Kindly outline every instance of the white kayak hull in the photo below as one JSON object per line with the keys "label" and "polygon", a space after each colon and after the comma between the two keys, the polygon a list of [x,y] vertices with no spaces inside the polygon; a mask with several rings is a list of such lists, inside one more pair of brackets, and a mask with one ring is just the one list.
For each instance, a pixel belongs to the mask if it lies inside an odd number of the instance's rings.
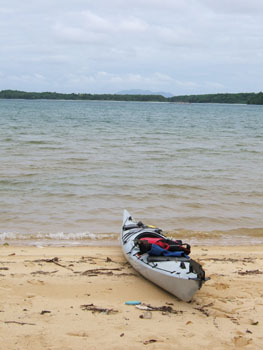
{"label": "white kayak hull", "polygon": [[122,247],[124,255],[127,260],[134,268],[138,272],[147,279],[175,296],[181,300],[187,302],[191,300],[196,291],[200,289],[205,280],[205,276],[204,272],[199,264],[189,258],[150,257],[148,253],[139,254],[140,249],[135,243],[138,238],[144,236],[151,235],[155,236],[155,234],[164,237],[161,232],[161,230],[145,226],[138,226],[138,223],[132,219],[131,215],[124,209],[123,221],[123,225],[121,237]]}

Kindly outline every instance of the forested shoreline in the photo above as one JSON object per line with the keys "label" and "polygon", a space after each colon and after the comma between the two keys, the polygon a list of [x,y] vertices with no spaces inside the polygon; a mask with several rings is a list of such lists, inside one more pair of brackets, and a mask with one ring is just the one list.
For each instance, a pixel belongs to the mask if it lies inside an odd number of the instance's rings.
{"label": "forested shoreline", "polygon": [[163,102],[186,103],[219,103],[242,104],[254,104],[263,105],[263,92],[255,93],[226,93],[212,94],[190,95],[185,95],[169,97],[165,97],[161,95],[146,95],[114,94],[103,94],[75,93],[40,92],[28,92],[16,90],[2,90],[0,93],[0,99],[27,99],[34,100],[39,99],[62,100],[93,100],[116,101],[127,101],[150,102]]}

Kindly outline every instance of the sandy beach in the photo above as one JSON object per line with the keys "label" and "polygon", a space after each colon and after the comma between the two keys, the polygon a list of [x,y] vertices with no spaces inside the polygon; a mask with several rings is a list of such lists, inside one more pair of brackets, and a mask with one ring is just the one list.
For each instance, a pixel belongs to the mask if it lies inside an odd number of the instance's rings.
{"label": "sandy beach", "polygon": [[[192,247],[191,257],[201,263],[210,279],[195,295],[191,303],[184,303],[146,280],[135,272],[124,259],[120,247],[36,247],[0,246],[0,334],[1,340],[0,349],[99,349],[196,349],[262,349],[263,339],[262,329],[263,319],[263,246],[236,246],[226,247],[218,246]],[[137,300],[149,307],[147,311],[132,305],[124,305],[129,300]]]}

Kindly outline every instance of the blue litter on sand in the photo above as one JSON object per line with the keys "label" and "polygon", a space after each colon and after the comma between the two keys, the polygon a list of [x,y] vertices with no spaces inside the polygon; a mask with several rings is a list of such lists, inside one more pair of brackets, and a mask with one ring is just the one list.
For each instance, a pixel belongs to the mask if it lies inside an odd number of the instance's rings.
{"label": "blue litter on sand", "polygon": [[125,304],[128,305],[138,305],[142,303],[139,301],[126,301]]}

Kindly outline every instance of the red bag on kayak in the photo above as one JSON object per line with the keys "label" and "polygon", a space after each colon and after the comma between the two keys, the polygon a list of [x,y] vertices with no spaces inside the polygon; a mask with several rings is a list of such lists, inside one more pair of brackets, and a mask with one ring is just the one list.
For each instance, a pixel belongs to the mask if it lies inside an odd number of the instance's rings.
{"label": "red bag on kayak", "polygon": [[186,254],[190,254],[191,250],[191,248],[189,244],[183,243],[179,240],[175,241],[172,240],[159,237],[144,237],[140,238],[141,241],[145,241],[149,244],[154,244],[159,246],[163,248],[164,249],[171,251],[182,251],[186,253]]}

